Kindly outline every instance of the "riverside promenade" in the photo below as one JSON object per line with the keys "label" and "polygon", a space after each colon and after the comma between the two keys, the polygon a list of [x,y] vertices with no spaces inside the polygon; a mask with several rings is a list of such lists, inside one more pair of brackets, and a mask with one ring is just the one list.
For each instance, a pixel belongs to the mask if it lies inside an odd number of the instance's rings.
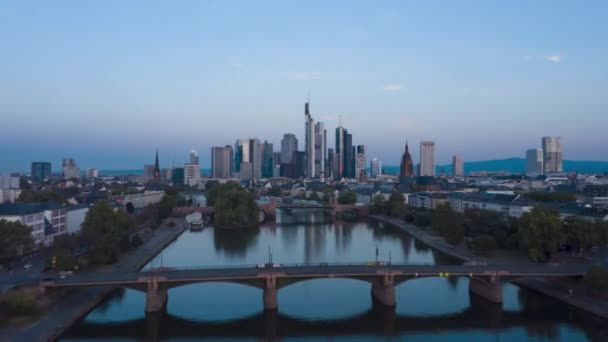
{"label": "riverside promenade", "polygon": [[[513,281],[511,282],[517,286],[540,293],[544,295],[555,299],[581,310],[595,315],[604,319],[608,319],[608,300],[599,297],[587,295],[583,286],[579,283],[572,280],[560,281],[554,279],[536,278],[526,278]],[[491,258],[477,256],[467,250],[453,246],[448,243],[441,237],[432,235],[428,232],[413,225],[403,222],[403,220],[393,218],[382,215],[369,215],[369,218],[381,222],[391,225],[423,242],[435,250],[464,262],[473,260],[491,263],[497,263],[504,262],[503,260],[499,261]]]}
{"label": "riverside promenade", "polygon": [[[76,290],[68,294],[57,302],[41,317],[35,322],[24,327],[14,328],[0,328],[0,342],[39,341],[54,341],[75,322],[89,312],[105,298],[114,289],[106,287],[90,287]],[[187,229],[184,219],[173,219],[167,221],[153,232],[149,240],[132,252],[126,255],[119,263],[101,268],[98,273],[129,272],[138,271],[167,246],[181,235]],[[171,221],[175,222],[176,226],[170,227],[166,224]]]}

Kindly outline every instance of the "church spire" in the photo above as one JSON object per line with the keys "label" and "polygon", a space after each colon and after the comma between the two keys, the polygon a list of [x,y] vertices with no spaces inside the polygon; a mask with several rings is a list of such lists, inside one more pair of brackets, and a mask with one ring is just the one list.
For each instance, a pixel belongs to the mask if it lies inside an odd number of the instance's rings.
{"label": "church spire", "polygon": [[156,148],[155,164],[154,169],[154,181],[157,183],[161,182],[160,181],[160,172],[158,154],[158,148]]}

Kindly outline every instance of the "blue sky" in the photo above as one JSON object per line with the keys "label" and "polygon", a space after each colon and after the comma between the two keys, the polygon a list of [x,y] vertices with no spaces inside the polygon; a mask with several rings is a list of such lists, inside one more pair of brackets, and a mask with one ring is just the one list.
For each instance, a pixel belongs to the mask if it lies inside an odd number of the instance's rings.
{"label": "blue sky", "polygon": [[435,140],[437,163],[447,163],[454,153],[468,161],[523,156],[527,148],[539,147],[542,135],[558,135],[563,137],[564,159],[608,160],[606,130],[608,126],[608,20],[608,1],[326,1],[0,1],[0,7],[0,170],[27,170],[32,160],[50,160],[57,170],[62,156],[74,157],[82,168],[139,168],[153,160],[154,147],[159,147],[162,166],[184,163],[191,148],[199,150],[203,166],[209,165],[210,146],[232,144],[239,137],[253,136],[279,144],[282,133],[293,132],[303,144],[304,119],[303,104],[310,90],[312,117],[325,122],[331,142],[341,114],[343,125],[353,133],[355,143],[368,145],[368,158],[379,157],[386,164],[397,164],[406,138],[411,142],[417,160],[418,140]]}

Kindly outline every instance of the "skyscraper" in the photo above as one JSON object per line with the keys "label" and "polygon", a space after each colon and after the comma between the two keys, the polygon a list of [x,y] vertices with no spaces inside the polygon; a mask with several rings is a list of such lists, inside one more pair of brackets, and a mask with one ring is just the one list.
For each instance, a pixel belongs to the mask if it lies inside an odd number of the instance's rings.
{"label": "skyscraper", "polygon": [[50,178],[51,174],[51,163],[49,162],[32,162],[31,165],[31,177],[34,179],[38,180],[42,180]]}
{"label": "skyscraper", "polygon": [[343,157],[343,177],[348,178],[355,178],[355,169],[354,171],[355,164],[354,158],[355,152],[352,143],[352,135],[348,133],[347,134],[345,129],[344,142],[344,149],[342,157]]}
{"label": "skyscraper", "polygon": [[315,135],[315,177],[325,177],[325,165],[327,156],[326,155],[327,151],[326,130],[322,122],[316,122],[314,131]]}
{"label": "skyscraper", "polygon": [[333,163],[334,157],[334,149],[332,148],[328,148],[327,153],[327,155],[325,167],[325,177],[330,178],[334,178],[334,161]]}
{"label": "skyscraper", "polygon": [[190,153],[190,164],[199,164],[199,160],[198,153],[197,151],[193,149]]}
{"label": "skyscraper", "polygon": [[305,177],[312,178],[316,177],[315,172],[315,132],[314,121],[310,115],[309,106],[309,102],[305,102],[305,146],[306,170],[307,173]]}
{"label": "skyscraper", "polygon": [[561,139],[560,137],[543,137],[542,140],[543,158],[544,174],[551,173],[563,172],[562,150]]}
{"label": "skyscraper", "polygon": [[464,176],[464,163],[462,157],[454,155],[452,159],[452,175],[455,177],[459,177]]}
{"label": "skyscraper", "polygon": [[184,168],[180,167],[173,169],[171,175],[171,180],[173,184],[174,187],[180,186],[184,185],[185,181],[184,172]]}
{"label": "skyscraper", "polygon": [[526,174],[533,177],[539,175],[543,174],[543,149],[530,149],[526,151]]}
{"label": "skyscraper", "polygon": [[262,145],[258,139],[240,139],[237,143],[238,148],[241,153],[241,157],[239,175],[239,179],[250,180],[257,180],[261,178],[262,162]]}
{"label": "skyscraper", "polygon": [[296,151],[295,154],[293,169],[294,171],[294,178],[305,178],[307,169],[306,168],[307,163],[306,162],[306,153],[302,151]]}
{"label": "skyscraper", "polygon": [[381,161],[376,158],[373,158],[370,163],[370,174],[371,178],[376,178],[382,174],[382,168]]}
{"label": "skyscraper", "polygon": [[295,135],[291,133],[285,133],[281,142],[281,164],[294,164],[294,154],[298,149],[298,141]]}
{"label": "skyscraper", "polygon": [[66,179],[76,178],[79,179],[80,177],[80,170],[77,166],[75,160],[72,158],[64,158],[62,164],[63,177]]}
{"label": "skyscraper", "polygon": [[403,177],[410,177],[414,176],[413,167],[413,162],[409,149],[407,141],[406,141],[404,154],[403,152],[400,168],[400,178]]}
{"label": "skyscraper", "polygon": [[155,165],[153,164],[146,164],[148,165],[144,165],[144,168],[143,181],[147,183],[148,182],[152,181],[154,178]]}
{"label": "skyscraper", "polygon": [[273,177],[273,144],[265,141],[262,146],[262,178],[269,178]]}
{"label": "skyscraper", "polygon": [[355,176],[356,178],[360,178],[363,172],[365,175],[366,161],[365,146],[363,145],[357,145],[356,149],[355,162]]}
{"label": "skyscraper", "polygon": [[333,166],[334,168],[334,178],[338,179],[344,177],[344,165],[345,135],[348,131],[341,126],[338,126],[335,131],[335,144],[334,159],[335,161]]}
{"label": "skyscraper", "polygon": [[432,141],[420,141],[420,176],[428,176],[435,177],[435,161],[434,157],[435,149],[435,143]]}
{"label": "skyscraper", "polygon": [[232,168],[233,150],[231,146],[227,146],[223,147],[212,147],[211,152],[211,158],[212,178],[226,179],[232,177]]}

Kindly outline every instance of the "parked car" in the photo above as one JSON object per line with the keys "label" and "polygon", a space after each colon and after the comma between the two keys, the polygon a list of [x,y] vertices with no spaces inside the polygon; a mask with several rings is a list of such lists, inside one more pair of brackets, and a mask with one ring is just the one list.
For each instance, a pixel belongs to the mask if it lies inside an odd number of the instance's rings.
{"label": "parked car", "polygon": [[276,268],[281,267],[281,264],[275,263],[271,265],[273,266],[272,267]]}
{"label": "parked car", "polygon": [[264,268],[267,266],[265,264],[261,263],[262,264],[257,264],[256,267],[259,268]]}

